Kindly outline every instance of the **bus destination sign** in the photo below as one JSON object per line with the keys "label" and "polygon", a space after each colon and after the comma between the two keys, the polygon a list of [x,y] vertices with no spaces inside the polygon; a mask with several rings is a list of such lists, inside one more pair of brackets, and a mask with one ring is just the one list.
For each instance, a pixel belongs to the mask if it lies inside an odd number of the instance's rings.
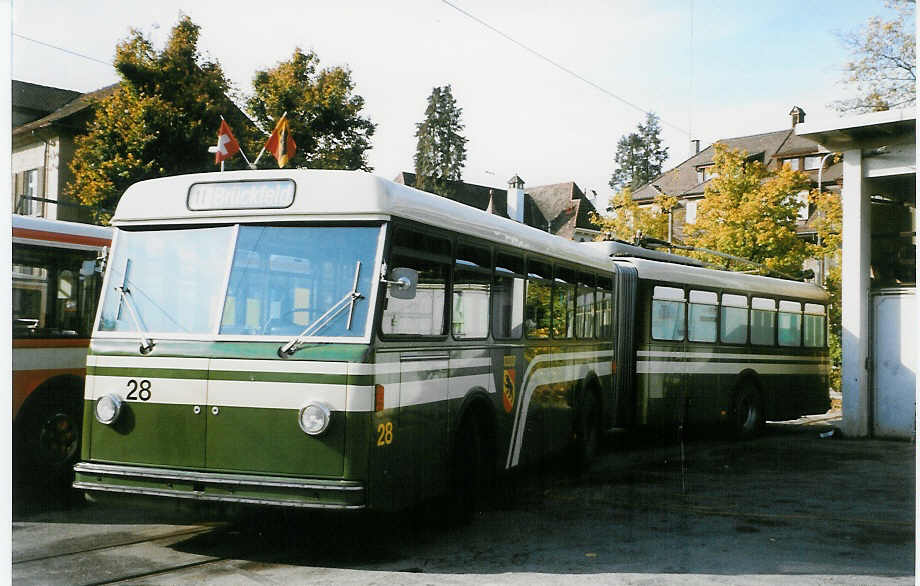
{"label": "bus destination sign", "polygon": [[291,179],[282,179],[278,180],[198,183],[191,186],[189,190],[187,204],[188,209],[194,211],[215,210],[262,209],[281,209],[289,207],[294,202],[295,184]]}

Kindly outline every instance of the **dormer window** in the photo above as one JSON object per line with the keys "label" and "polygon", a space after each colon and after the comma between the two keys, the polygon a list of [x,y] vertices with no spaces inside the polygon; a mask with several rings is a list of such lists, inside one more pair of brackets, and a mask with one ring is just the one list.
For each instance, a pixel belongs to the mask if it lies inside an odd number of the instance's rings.
{"label": "dormer window", "polygon": [[707,165],[705,166],[701,166],[696,168],[697,174],[697,179],[699,184],[706,182],[713,178],[718,176],[718,173],[714,172],[714,165]]}

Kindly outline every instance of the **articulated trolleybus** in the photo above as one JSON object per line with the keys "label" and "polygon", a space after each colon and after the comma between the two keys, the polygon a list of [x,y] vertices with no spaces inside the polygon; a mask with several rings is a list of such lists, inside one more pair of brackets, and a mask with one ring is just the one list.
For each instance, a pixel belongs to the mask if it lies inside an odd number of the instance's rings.
{"label": "articulated trolleybus", "polygon": [[60,481],[59,485],[68,488],[70,472],[79,455],[84,388],[84,373],[87,351],[101,285],[101,274],[97,270],[97,261],[111,243],[111,228],[17,215],[11,217],[12,239],[12,406],[15,468],[18,477],[27,476],[39,482]]}
{"label": "articulated trolleybus", "polygon": [[592,458],[600,435],[614,428],[694,422],[732,424],[740,434],[753,434],[765,419],[823,412],[828,408],[825,292],[811,285],[676,264],[672,256],[618,244],[577,244],[503,218],[361,172],[303,170],[227,172],[157,179],[132,186],[122,197],[114,217],[115,236],[87,363],[82,461],[76,466],[75,486],[98,498],[113,493],[188,500],[316,508],[396,510],[446,494],[458,509],[469,509],[488,496],[500,474],[569,448],[582,465]]}

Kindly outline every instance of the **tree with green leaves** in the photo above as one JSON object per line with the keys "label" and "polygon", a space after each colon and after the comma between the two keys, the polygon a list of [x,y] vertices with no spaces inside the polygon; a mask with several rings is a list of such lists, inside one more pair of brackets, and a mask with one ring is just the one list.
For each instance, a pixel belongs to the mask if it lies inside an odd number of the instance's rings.
{"label": "tree with green leaves", "polygon": [[416,125],[417,146],[414,160],[415,164],[416,188],[448,196],[451,189],[450,182],[460,181],[466,158],[466,138],[461,134],[464,128],[461,118],[462,111],[452,94],[451,85],[433,88],[428,100],[424,120]]}
{"label": "tree with green leaves", "polygon": [[658,116],[653,113],[647,113],[645,123],[638,124],[637,131],[621,137],[618,142],[614,160],[616,166],[609,183],[610,187],[617,191],[627,187],[634,189],[650,181],[661,174],[663,165],[668,157],[668,148],[662,145],[660,124]]}
{"label": "tree with green leaves", "polygon": [[251,135],[248,122],[228,97],[230,84],[218,63],[203,58],[198,51],[199,27],[184,15],[173,29],[164,49],[157,52],[140,31],[135,30],[116,47],[115,66],[121,79],[119,89],[99,102],[85,134],[76,136],[74,157],[70,166],[74,176],[66,188],[68,193],[90,208],[96,221],[106,221],[111,215],[119,197],[129,185],[141,180],[167,175],[214,170],[213,157],[207,149],[215,143],[221,115],[225,115],[242,141]]}
{"label": "tree with green leaves", "polygon": [[887,20],[877,17],[871,17],[859,32],[840,35],[844,46],[850,51],[852,59],[844,67],[846,75],[842,83],[856,90],[857,96],[851,99],[836,101],[834,105],[838,111],[851,111],[861,113],[915,106],[916,100],[916,65],[915,0],[886,0],[885,5],[894,12],[893,17]]}
{"label": "tree with green leaves", "polygon": [[[801,205],[798,195],[810,188],[810,180],[804,172],[791,170],[787,164],[775,171],[769,170],[757,160],[748,160],[747,152],[730,149],[720,143],[715,143],[713,178],[706,185],[704,198],[699,205],[695,224],[684,227],[687,244],[714,250],[752,260],[773,270],[792,275],[801,275],[803,262],[811,252],[806,242],[796,235],[797,216]],[[704,260],[718,263],[725,262],[718,258],[701,254]],[[738,266],[743,271],[750,267]]]}
{"label": "tree with green leaves", "polygon": [[[304,52],[298,47],[289,60],[280,62],[273,68],[257,71],[253,80],[253,94],[247,103],[249,113],[263,128],[270,131],[285,112],[297,147],[292,166],[325,169],[355,169],[372,170],[367,160],[367,152],[371,147],[370,140],[377,127],[363,112],[365,99],[356,93],[350,70],[339,66],[321,68],[318,55],[312,51]],[[255,153],[262,148],[264,141],[264,137],[249,145]],[[264,157],[262,165],[269,166],[274,163]]]}

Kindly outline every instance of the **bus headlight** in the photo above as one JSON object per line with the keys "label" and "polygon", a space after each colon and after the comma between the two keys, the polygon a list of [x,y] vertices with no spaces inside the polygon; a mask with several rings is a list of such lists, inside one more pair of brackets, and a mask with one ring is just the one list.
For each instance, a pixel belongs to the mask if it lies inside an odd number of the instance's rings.
{"label": "bus headlight", "polygon": [[306,434],[316,436],[321,435],[328,427],[331,417],[331,411],[325,406],[321,404],[311,402],[302,408],[299,413],[298,420],[300,427]]}
{"label": "bus headlight", "polygon": [[108,394],[98,399],[95,406],[95,416],[98,421],[103,424],[110,425],[114,423],[119,417],[122,406],[122,401],[116,394]]}

